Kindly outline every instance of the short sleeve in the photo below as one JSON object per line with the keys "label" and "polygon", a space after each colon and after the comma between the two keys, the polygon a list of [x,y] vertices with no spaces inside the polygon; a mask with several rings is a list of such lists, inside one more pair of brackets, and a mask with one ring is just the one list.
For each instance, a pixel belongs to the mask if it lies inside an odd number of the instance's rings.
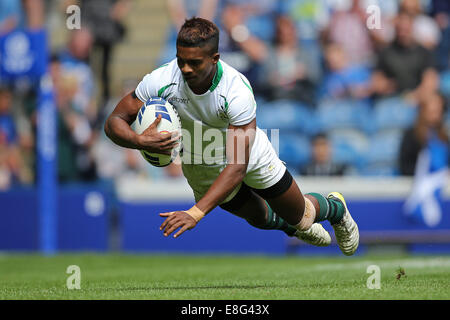
{"label": "short sleeve", "polygon": [[157,94],[157,89],[156,85],[157,83],[155,75],[155,71],[151,73],[146,75],[138,85],[135,90],[135,93],[138,98],[143,102],[147,101],[150,97],[158,95]]}
{"label": "short sleeve", "polygon": [[251,87],[242,79],[239,89],[234,91],[235,93],[228,102],[227,114],[230,124],[234,126],[242,126],[247,124],[251,122],[256,116],[256,103],[252,91]]}
{"label": "short sleeve", "polygon": [[151,73],[146,75],[138,85],[135,90],[136,96],[143,102],[147,101],[150,97],[161,96],[162,93],[173,84],[171,80],[172,80],[173,61],[163,65],[156,69]]}

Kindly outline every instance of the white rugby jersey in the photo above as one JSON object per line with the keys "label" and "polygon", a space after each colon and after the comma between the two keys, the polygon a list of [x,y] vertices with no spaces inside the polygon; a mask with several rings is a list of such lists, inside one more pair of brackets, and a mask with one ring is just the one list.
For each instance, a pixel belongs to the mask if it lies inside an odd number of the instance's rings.
{"label": "white rugby jersey", "polygon": [[[170,62],[158,68],[144,77],[135,90],[136,96],[145,103],[150,97],[161,97],[168,101],[176,108],[181,120],[182,128],[190,133],[190,138],[183,134],[183,163],[187,158],[194,164],[201,164],[206,165],[217,164],[226,165],[225,149],[226,131],[229,125],[240,126],[247,124],[256,117],[256,104],[251,86],[245,76],[221,60],[217,63],[217,71],[213,79],[211,87],[206,93],[199,95],[193,93],[184,79],[175,59]],[[265,134],[262,130],[257,129],[255,140],[250,155],[249,165],[247,171],[254,169],[260,161],[259,157],[263,157],[268,148],[272,147],[266,138],[260,138]],[[219,129],[214,131],[207,131],[212,128]],[[214,135],[218,132],[221,136]],[[190,156],[184,153],[189,152]],[[221,141],[217,141],[220,137]]]}

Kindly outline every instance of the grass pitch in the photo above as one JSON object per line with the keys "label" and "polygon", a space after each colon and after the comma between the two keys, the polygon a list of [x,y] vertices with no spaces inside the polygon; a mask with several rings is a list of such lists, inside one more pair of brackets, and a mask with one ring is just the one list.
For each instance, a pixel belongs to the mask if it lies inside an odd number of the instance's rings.
{"label": "grass pitch", "polygon": [[[316,299],[450,299],[450,257],[401,257],[377,256],[320,258],[314,257],[217,256],[141,255],[59,255],[52,257],[45,257],[37,255],[15,255],[5,254],[0,256],[0,299],[169,299],[219,299],[283,299],[287,300]],[[68,290],[66,286],[67,278],[71,275],[66,272],[68,265],[78,265],[81,271],[81,290]],[[381,269],[381,289],[368,289],[366,283],[371,274],[367,273],[368,265],[377,265]]]}

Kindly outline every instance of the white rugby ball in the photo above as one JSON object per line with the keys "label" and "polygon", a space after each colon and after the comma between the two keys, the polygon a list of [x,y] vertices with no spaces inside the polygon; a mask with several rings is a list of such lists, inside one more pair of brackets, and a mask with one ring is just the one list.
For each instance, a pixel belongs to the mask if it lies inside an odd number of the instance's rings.
{"label": "white rugby ball", "polygon": [[[137,134],[142,134],[155,120],[160,114],[162,118],[156,129],[161,133],[165,133],[168,134],[174,131],[178,131],[181,136],[181,122],[178,114],[175,108],[166,100],[160,97],[152,97],[147,100],[138,112],[135,123],[134,130]],[[161,167],[169,165],[178,155],[182,144],[180,143],[172,150],[171,155],[167,155],[149,152],[141,149],[140,151],[145,160],[154,166]]]}

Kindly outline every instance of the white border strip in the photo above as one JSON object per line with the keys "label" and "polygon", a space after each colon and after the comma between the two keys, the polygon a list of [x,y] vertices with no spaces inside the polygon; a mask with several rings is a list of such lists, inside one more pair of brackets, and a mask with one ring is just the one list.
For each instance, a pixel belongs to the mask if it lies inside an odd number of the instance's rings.
{"label": "white border strip", "polygon": [[[379,200],[406,198],[412,190],[413,179],[409,177],[382,178],[352,177],[296,177],[295,180],[303,193],[314,192],[325,194],[334,191],[338,191],[351,198]],[[116,189],[121,200],[136,202],[149,201],[164,201],[168,200],[175,201],[193,201],[193,193],[185,178],[158,180],[159,181],[152,180],[123,178],[116,181]],[[447,199],[450,199],[450,184],[448,184],[444,194]]]}
{"label": "white border strip", "polygon": [[320,264],[313,267],[314,270],[320,270],[324,271],[335,270],[346,270],[350,269],[355,270],[364,270],[370,265],[377,265],[382,268],[395,268],[402,267],[410,269],[441,268],[450,268],[450,258],[438,258],[421,258],[401,259],[390,261],[377,261],[376,259],[345,263],[340,263]]}

